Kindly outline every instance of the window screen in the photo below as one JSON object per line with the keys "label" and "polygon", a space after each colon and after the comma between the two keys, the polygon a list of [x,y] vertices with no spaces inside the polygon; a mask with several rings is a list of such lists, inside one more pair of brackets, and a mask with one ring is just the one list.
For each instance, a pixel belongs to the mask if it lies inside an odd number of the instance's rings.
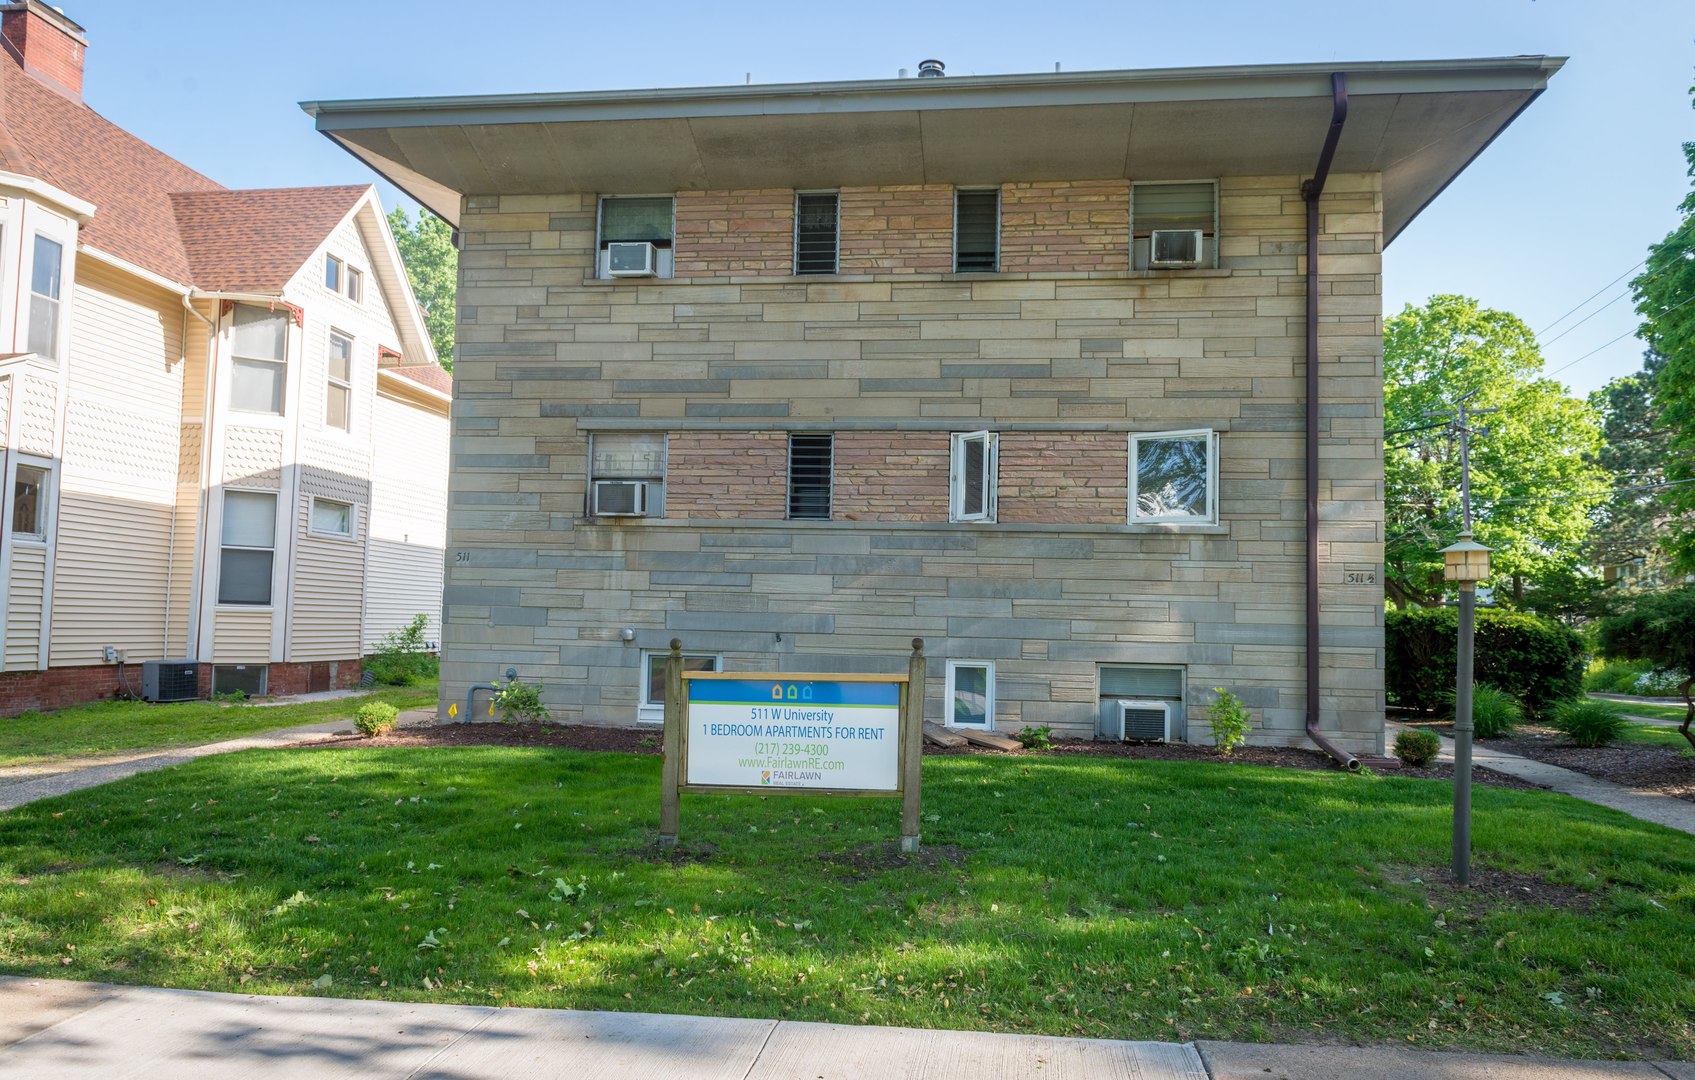
{"label": "window screen", "polygon": [[838,264],[838,224],[839,194],[833,193],[804,193],[797,195],[795,270],[796,274],[836,273]]}
{"label": "window screen", "polygon": [[673,217],[673,200],[669,197],[646,197],[640,198],[619,197],[602,199],[601,204],[600,245],[603,249],[610,242],[648,241],[662,247],[670,247],[672,239]]}
{"label": "window screen", "polygon": [[212,675],[212,693],[223,694],[239,691],[249,697],[262,697],[266,695],[268,665],[257,664],[253,665],[214,665]]}
{"label": "window screen", "polygon": [[955,249],[955,270],[962,272],[991,272],[998,269],[998,255],[1000,195],[998,190],[960,191],[956,193]]}
{"label": "window screen", "polygon": [[958,521],[993,520],[995,515],[997,468],[997,436],[989,432],[957,433],[953,436],[952,467],[952,519]]}
{"label": "window screen", "polygon": [[1148,237],[1153,230],[1199,230],[1210,237],[1215,227],[1216,185],[1211,182],[1173,184],[1135,184],[1132,191],[1133,234],[1138,237]]}
{"label": "window screen", "polygon": [[607,479],[662,480],[665,472],[665,437],[661,434],[597,434],[591,438],[591,479]]}
{"label": "window screen", "polygon": [[63,245],[37,234],[34,239],[34,252],[31,279],[31,291],[26,351],[46,357],[57,357],[57,338],[62,281]]}
{"label": "window screen", "polygon": [[788,513],[790,519],[829,519],[831,515],[831,493],[833,450],[833,434],[811,435],[790,435]]}
{"label": "window screen", "polygon": [[1104,665],[1099,668],[1100,697],[1115,699],[1155,699],[1181,701],[1183,696],[1183,672],[1182,668],[1133,665]]}

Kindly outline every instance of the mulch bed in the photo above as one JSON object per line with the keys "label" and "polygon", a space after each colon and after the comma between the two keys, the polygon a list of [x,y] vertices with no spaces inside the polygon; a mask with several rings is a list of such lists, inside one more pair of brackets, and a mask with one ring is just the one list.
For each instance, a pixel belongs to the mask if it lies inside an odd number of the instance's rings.
{"label": "mulch bed", "polygon": [[[1536,725],[1523,725],[1511,736],[1477,741],[1476,745],[1565,768],[1633,789],[1656,792],[1695,803],[1695,757],[1684,756],[1682,748],[1650,746],[1637,743],[1622,743],[1600,748],[1583,748],[1572,745],[1564,734],[1554,729]],[[1451,722],[1408,722],[1412,726],[1424,727],[1451,737]]]}
{"label": "mulch bed", "polygon": [[1460,886],[1454,881],[1449,867],[1417,867],[1386,865],[1381,868],[1389,880],[1423,891],[1428,906],[1476,906],[1480,900],[1489,905],[1542,906],[1584,912],[1594,905],[1598,895],[1572,886],[1547,881],[1539,875],[1478,865],[1471,865],[1469,886]]}
{"label": "mulch bed", "polygon": [[[619,752],[656,755],[661,753],[660,732],[654,728],[634,729],[591,726],[479,721],[468,723],[407,727],[374,739],[356,735],[333,736],[317,742],[301,744],[302,749],[489,745]],[[982,754],[996,756],[1090,756],[1172,761],[1198,761],[1231,765],[1252,765],[1309,770],[1333,770],[1338,768],[1323,752],[1301,748],[1249,746],[1239,748],[1228,758],[1221,757],[1213,748],[1186,744],[1097,742],[1092,740],[1058,739],[1050,750],[1001,752],[975,747],[947,749],[926,745],[926,755]],[[1538,786],[1485,769],[1474,769],[1475,782],[1523,790],[1538,790]],[[1445,764],[1420,768],[1402,767],[1386,775],[1450,781],[1453,769]]]}

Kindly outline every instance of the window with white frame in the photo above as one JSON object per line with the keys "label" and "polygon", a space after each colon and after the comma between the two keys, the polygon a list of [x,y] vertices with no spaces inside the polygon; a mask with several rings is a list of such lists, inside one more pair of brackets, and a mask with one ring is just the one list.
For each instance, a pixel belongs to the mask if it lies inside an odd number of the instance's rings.
{"label": "window with white frame", "polygon": [[801,192],[796,194],[796,214],[794,268],[797,275],[812,274],[834,274],[838,269],[839,233],[839,192]]}
{"label": "window with white frame", "polygon": [[288,311],[272,311],[256,305],[236,304],[231,341],[232,367],[230,407],[237,411],[275,415],[282,415],[285,403],[286,353],[289,318]]}
{"label": "window with white frame", "polygon": [[1193,182],[1144,182],[1131,184],[1132,267],[1139,270],[1213,267],[1217,265],[1218,200],[1216,181]]}
{"label": "window with white frame", "polygon": [[[641,696],[638,719],[651,722],[662,721],[665,701],[665,685],[666,663],[670,653],[664,651],[644,651],[641,655]],[[682,655],[684,672],[717,672],[723,670],[721,654],[685,653]]]}
{"label": "window with white frame", "polygon": [[995,665],[992,661],[949,660],[946,669],[946,717],[948,726],[992,729],[994,725],[995,703]]}
{"label": "window with white frame", "polygon": [[26,351],[46,357],[57,358],[61,307],[63,260],[63,245],[38,233],[34,238]]}
{"label": "window with white frame", "polygon": [[355,303],[362,303],[363,281],[363,272],[350,266],[346,270],[346,285],[345,294],[349,300]]}
{"label": "window with white frame", "polygon": [[19,464],[16,469],[11,512],[11,534],[18,539],[45,540],[47,527],[47,491],[50,473],[47,469]]}
{"label": "window with white frame", "polygon": [[1217,521],[1218,436],[1214,431],[1203,429],[1130,435],[1129,482],[1129,523],[1211,524]]}
{"label": "window with white frame", "polygon": [[980,431],[968,433],[954,433],[952,437],[950,519],[954,521],[995,521],[998,479],[998,437],[994,432]]}
{"label": "window with white frame", "polygon": [[590,438],[588,498],[589,516],[663,517],[666,462],[666,436],[661,433],[593,433]]}
{"label": "window with white frame", "polygon": [[983,190],[955,190],[955,271],[960,272],[992,272],[998,270],[1000,222],[1000,192],[998,188]]}
{"label": "window with white frame", "polygon": [[310,532],[315,535],[350,539],[354,533],[354,508],[352,504],[313,496],[311,501],[310,518]]}
{"label": "window with white frame", "polygon": [[326,427],[347,431],[351,430],[353,339],[333,329],[329,337],[327,360],[327,378],[325,412]]}
{"label": "window with white frame", "polygon": [[599,201],[597,277],[611,277],[608,247],[614,243],[651,243],[655,249],[654,277],[671,277],[673,272],[674,198],[666,196],[606,196]]}
{"label": "window with white frame", "polygon": [[218,604],[265,606],[271,604],[275,541],[277,498],[276,493],[227,489],[223,496]]}
{"label": "window with white frame", "polygon": [[333,292],[340,293],[343,287],[343,273],[344,265],[342,260],[333,255],[326,255],[325,266],[325,287]]}

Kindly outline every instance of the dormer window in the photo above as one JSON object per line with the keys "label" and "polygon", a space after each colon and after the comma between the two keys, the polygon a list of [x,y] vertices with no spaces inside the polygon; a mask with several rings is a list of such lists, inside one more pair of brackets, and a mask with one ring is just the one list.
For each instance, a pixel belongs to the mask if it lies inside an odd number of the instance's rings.
{"label": "dormer window", "polygon": [[333,255],[326,255],[325,266],[325,286],[328,290],[345,296],[356,304],[362,301],[363,275],[361,271],[349,265],[343,260]]}

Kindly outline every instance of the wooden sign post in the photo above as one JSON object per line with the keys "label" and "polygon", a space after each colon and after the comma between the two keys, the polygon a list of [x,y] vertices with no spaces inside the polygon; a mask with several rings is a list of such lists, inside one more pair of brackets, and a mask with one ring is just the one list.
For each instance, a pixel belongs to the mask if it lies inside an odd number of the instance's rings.
{"label": "wooden sign post", "polygon": [[665,670],[664,759],[662,770],[660,846],[677,845],[681,792],[886,797],[902,798],[901,850],[919,851],[922,726],[926,665],[921,639],[914,639],[907,675],[799,673],[684,672],[680,641],[673,639]]}

